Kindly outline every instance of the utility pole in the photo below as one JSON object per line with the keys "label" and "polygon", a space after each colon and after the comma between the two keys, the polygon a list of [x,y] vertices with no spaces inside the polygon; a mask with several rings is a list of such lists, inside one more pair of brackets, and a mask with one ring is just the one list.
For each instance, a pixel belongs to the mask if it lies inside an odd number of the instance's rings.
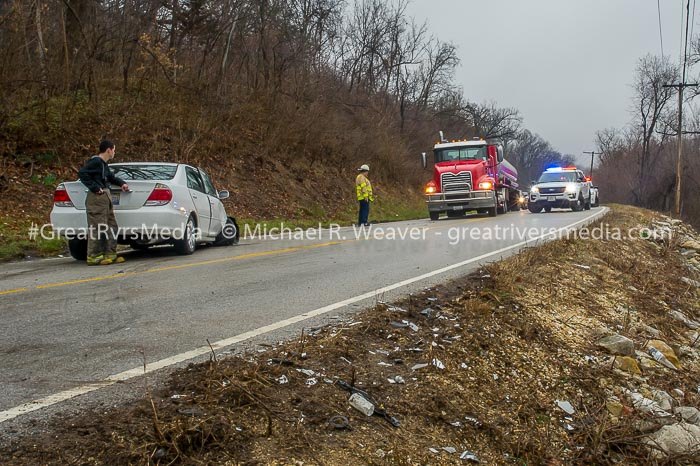
{"label": "utility pole", "polygon": [[683,113],[683,90],[687,87],[698,87],[698,83],[688,83],[683,82],[664,85],[662,86],[666,88],[678,88],[678,130],[677,134],[678,138],[677,144],[676,177],[675,208],[675,213],[676,217],[680,217],[681,211],[681,192],[682,170],[682,137],[683,133],[682,129]]}
{"label": "utility pole", "polygon": [[583,154],[590,154],[591,156],[591,163],[590,167],[589,176],[592,178],[593,167],[594,163],[594,156],[597,155],[602,155],[602,152],[590,151],[584,151]]}

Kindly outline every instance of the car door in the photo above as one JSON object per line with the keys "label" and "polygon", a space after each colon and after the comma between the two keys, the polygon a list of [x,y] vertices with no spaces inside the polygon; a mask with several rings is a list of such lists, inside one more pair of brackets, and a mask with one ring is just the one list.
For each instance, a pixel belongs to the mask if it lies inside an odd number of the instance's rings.
{"label": "car door", "polygon": [[211,207],[211,216],[210,229],[212,235],[216,235],[222,230],[226,220],[226,215],[224,207],[212,182],[208,175],[201,169],[198,169],[204,183],[205,190]]}
{"label": "car door", "polygon": [[189,166],[185,166],[186,171],[187,185],[190,195],[195,206],[196,213],[198,218],[198,226],[204,236],[211,236],[211,230],[210,226],[211,220],[211,206],[201,177],[197,170]]}

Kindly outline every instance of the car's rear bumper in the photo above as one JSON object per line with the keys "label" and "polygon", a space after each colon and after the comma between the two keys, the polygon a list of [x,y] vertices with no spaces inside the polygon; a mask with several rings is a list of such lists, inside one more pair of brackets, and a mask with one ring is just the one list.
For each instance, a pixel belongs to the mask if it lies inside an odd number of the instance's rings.
{"label": "car's rear bumper", "polygon": [[428,194],[426,196],[426,201],[429,212],[437,212],[454,211],[492,208],[496,206],[496,200],[494,191],[473,191],[463,192]]}
{"label": "car's rear bumper", "polygon": [[[119,239],[123,241],[161,241],[165,239],[172,239],[184,230],[188,217],[188,213],[167,205],[140,208],[132,211],[128,210],[115,210],[115,216],[119,229]],[[85,210],[80,210],[70,207],[54,207],[50,217],[55,235],[69,239],[76,238],[85,239],[89,233],[87,222],[87,214]]]}

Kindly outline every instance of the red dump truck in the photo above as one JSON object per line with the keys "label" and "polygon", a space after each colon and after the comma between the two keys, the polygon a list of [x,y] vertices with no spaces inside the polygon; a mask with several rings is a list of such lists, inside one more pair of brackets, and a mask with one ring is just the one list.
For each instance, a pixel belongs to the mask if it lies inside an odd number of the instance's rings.
{"label": "red dump truck", "polygon": [[[487,213],[492,216],[512,210],[520,210],[521,193],[518,189],[516,168],[504,159],[503,145],[496,141],[488,141],[480,138],[446,141],[440,132],[440,141],[434,145],[434,164],[432,180],[427,183],[424,190],[429,213],[431,220],[437,220],[443,212],[449,217],[463,216],[467,211],[476,211],[480,213]],[[427,155],[423,152],[422,157],[423,168],[427,168]]]}

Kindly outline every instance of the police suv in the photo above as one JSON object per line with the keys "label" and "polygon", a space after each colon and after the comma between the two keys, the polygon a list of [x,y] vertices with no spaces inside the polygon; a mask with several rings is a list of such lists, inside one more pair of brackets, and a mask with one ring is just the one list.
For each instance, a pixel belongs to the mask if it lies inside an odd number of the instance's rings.
{"label": "police suv", "polygon": [[528,201],[528,209],[533,213],[539,213],[544,209],[548,213],[553,208],[569,208],[574,211],[589,210],[591,206],[592,186],[590,181],[584,176],[583,172],[575,167],[553,167],[544,171],[537,182],[531,188]]}

